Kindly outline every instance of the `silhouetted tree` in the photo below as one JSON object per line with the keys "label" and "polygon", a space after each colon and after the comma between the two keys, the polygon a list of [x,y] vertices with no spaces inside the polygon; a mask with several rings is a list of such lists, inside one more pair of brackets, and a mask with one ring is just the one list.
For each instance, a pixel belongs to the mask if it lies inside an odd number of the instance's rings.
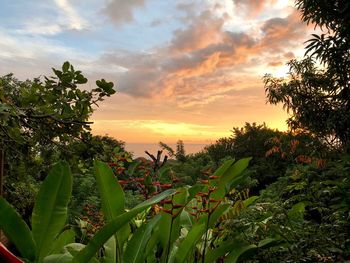
{"label": "silhouetted tree", "polygon": [[300,61],[294,60],[289,62],[290,71],[288,79],[281,79],[275,78],[267,74],[264,79],[268,102],[272,104],[282,103],[285,108],[293,114],[287,122],[292,129],[305,129],[328,140],[332,139],[332,145],[341,146],[345,151],[350,152],[350,2],[346,0],[327,1],[323,0],[296,0],[296,6],[301,12],[303,21],[313,24],[322,30],[320,34],[313,34],[306,47],[306,58]]}

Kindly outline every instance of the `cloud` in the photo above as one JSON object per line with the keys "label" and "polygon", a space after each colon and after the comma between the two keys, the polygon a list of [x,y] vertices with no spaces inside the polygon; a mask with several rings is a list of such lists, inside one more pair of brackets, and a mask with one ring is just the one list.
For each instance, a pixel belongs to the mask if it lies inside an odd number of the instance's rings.
{"label": "cloud", "polygon": [[22,21],[19,17],[19,24],[21,24],[20,28],[16,28],[13,32],[17,34],[23,35],[42,36],[53,36],[65,31],[71,30],[76,31],[80,31],[91,28],[89,22],[81,15],[89,12],[83,8],[84,12],[79,12],[66,0],[55,0],[55,5],[44,3],[40,4],[37,12],[40,12],[40,15],[32,15],[26,16]]}
{"label": "cloud", "polygon": [[16,77],[21,79],[37,77],[40,75],[51,75],[52,71],[49,67],[60,67],[66,59],[59,56],[60,54],[64,54],[75,65],[79,64],[81,65],[88,64],[91,60],[91,56],[82,52],[82,51],[65,45],[59,41],[41,36],[34,37],[27,34],[20,34],[0,27],[0,75],[7,74],[11,72],[16,73]]}
{"label": "cloud", "polygon": [[[227,31],[223,25],[228,18],[225,13],[219,16],[215,10],[205,10],[187,20],[186,27],[174,31],[173,37],[168,45],[156,48],[148,52],[130,53],[122,53],[118,51],[112,51],[104,55],[101,59],[107,64],[124,66],[127,71],[114,75],[118,80],[118,87],[121,92],[140,98],[164,99],[174,101],[177,107],[202,107],[220,100],[229,92],[240,90],[243,85],[236,80],[255,74],[257,78],[247,81],[251,87],[258,88],[263,85],[260,78],[266,71],[266,65],[272,68],[285,64],[286,61],[295,55],[289,51],[299,46],[306,34],[306,28],[300,21],[298,13],[294,11],[284,18],[278,17],[261,21],[259,25],[259,30],[245,31]],[[193,15],[192,5],[180,6]]]}
{"label": "cloud", "polygon": [[134,15],[133,13],[135,8],[137,8],[141,7],[145,5],[145,0],[111,0],[107,5],[103,10],[103,11],[111,20],[114,24],[119,26],[125,23],[132,22],[134,19]]}
{"label": "cloud", "polygon": [[208,10],[203,12],[192,22],[190,26],[185,29],[179,29],[174,32],[174,37],[171,43],[170,50],[176,52],[188,52],[199,49],[204,48],[212,44],[218,43],[222,41],[222,37],[221,30],[224,22],[224,18],[217,19],[213,19],[211,12]]}
{"label": "cloud", "polygon": [[251,19],[252,19],[258,16],[263,12],[265,8],[269,8],[271,10],[278,1],[279,0],[233,0],[237,13],[243,14],[247,17]]}
{"label": "cloud", "polygon": [[280,18],[278,17],[270,19],[264,22],[263,26],[261,28],[264,37],[263,38],[261,45],[267,48],[276,50],[277,47],[280,51],[284,46],[289,46],[296,42],[300,43],[300,39],[301,40],[305,39],[306,33],[306,26],[301,21],[300,14],[298,11],[294,10],[290,15],[285,18]]}
{"label": "cloud", "polygon": [[62,11],[65,15],[68,23],[69,29],[76,30],[81,30],[87,27],[88,22],[84,20],[79,14],[70,4],[68,1],[69,0],[55,0],[55,1],[57,5]]}

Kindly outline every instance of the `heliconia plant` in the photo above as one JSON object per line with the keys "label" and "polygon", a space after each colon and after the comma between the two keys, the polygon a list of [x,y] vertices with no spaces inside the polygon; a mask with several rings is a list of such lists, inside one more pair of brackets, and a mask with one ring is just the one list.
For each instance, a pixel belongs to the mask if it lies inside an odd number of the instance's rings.
{"label": "heliconia plant", "polygon": [[[193,186],[187,186],[177,189],[168,189],[150,198],[128,211],[125,210],[125,199],[123,190],[112,170],[106,163],[94,161],[94,170],[98,189],[100,193],[102,209],[106,223],[90,240],[86,245],[74,242],[74,234],[72,230],[63,230],[66,222],[68,201],[71,196],[72,177],[67,164],[62,162],[54,166],[45,180],[39,192],[33,213],[32,222],[32,232],[11,206],[1,197],[0,202],[0,227],[15,245],[25,262],[63,263],[74,262],[80,263],[95,262],[113,263],[118,262],[128,263],[149,262],[201,262],[210,263],[215,262],[220,258],[228,258],[230,262],[236,262],[243,256],[261,247],[271,244],[274,240],[266,240],[259,245],[241,244],[223,239],[213,231],[220,219],[232,206],[224,197],[248,176],[244,171],[248,166],[250,158],[237,161],[231,160],[227,161],[212,175],[200,183]],[[130,224],[135,217],[142,212],[146,215],[141,225],[135,230],[131,231]]]}
{"label": "heliconia plant", "polygon": [[53,167],[43,182],[38,194],[34,207],[31,220],[31,231],[27,224],[23,221],[18,213],[14,209],[3,197],[0,197],[0,227],[15,246],[20,253],[22,258],[26,262],[36,262],[41,263],[47,255],[61,249],[65,245],[73,241],[69,231],[63,231],[67,218],[67,206],[71,197],[72,189],[72,177],[69,166],[66,162],[60,162]]}

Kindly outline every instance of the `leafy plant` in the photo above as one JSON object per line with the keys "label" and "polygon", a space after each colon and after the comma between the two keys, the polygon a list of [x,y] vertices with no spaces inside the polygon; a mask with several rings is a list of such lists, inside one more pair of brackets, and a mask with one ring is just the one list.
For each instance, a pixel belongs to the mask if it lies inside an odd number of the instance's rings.
{"label": "leafy plant", "polygon": [[[130,210],[125,211],[125,199],[123,190],[110,167],[103,162],[95,161],[94,166],[94,172],[101,199],[102,209],[106,223],[89,241],[86,245],[78,243],[72,243],[74,235],[70,229],[64,230],[67,217],[67,205],[71,195],[72,179],[67,163],[61,162],[53,167],[40,189],[33,213],[32,220],[32,232],[10,205],[2,198],[0,205],[1,213],[5,215],[0,221],[0,226],[16,246],[24,259],[29,262],[134,262],[214,262],[219,258],[229,257],[232,262],[236,262],[243,256],[249,256],[247,251],[253,252],[255,247],[251,245],[244,247],[240,246],[236,243],[227,243],[224,237],[216,230],[220,222],[221,216],[227,212],[232,204],[225,196],[246,179],[247,175],[244,171],[248,165],[250,158],[237,161],[231,160],[227,161],[212,175],[200,183],[190,187],[186,186],[176,190],[168,189],[146,200]],[[140,226],[132,224],[134,217],[144,211]]]}
{"label": "leafy plant", "polygon": [[0,227],[15,245],[24,260],[31,262],[36,262],[41,263],[47,255],[49,255],[56,246],[57,249],[57,244],[61,244],[65,245],[62,239],[66,234],[62,233],[64,227],[66,223],[67,215],[67,206],[71,195],[72,183],[72,179],[68,163],[62,162],[55,165],[47,176],[40,189],[33,210],[31,231],[16,211],[1,197],[0,198]]}

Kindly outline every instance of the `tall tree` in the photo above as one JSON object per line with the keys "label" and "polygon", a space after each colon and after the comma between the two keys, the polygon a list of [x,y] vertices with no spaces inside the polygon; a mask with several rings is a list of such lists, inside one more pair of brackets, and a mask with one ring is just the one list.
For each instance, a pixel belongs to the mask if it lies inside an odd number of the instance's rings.
{"label": "tall tree", "polygon": [[345,152],[350,152],[350,2],[346,0],[329,1],[325,0],[296,0],[296,6],[301,13],[303,21],[314,25],[321,30],[319,34],[313,34],[306,47],[306,56],[302,61],[293,60],[288,63],[290,69],[288,78],[281,79],[266,75],[264,79],[268,102],[272,104],[281,104],[292,114],[287,123],[293,129],[305,129],[328,140],[332,139],[333,145],[340,146]]}
{"label": "tall tree", "polygon": [[186,156],[184,144],[182,140],[178,140],[176,146],[176,154],[175,152],[176,160],[177,160],[181,162],[185,162],[186,160]]}

